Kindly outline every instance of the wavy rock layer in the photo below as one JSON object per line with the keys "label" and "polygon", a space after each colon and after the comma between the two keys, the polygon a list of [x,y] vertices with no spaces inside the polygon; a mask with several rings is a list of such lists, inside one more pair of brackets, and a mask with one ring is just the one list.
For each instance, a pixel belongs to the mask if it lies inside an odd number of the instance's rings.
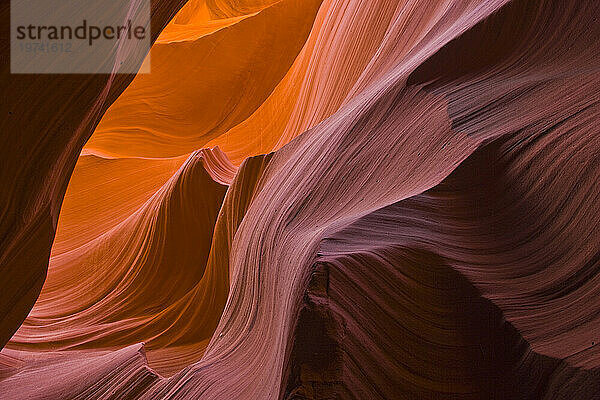
{"label": "wavy rock layer", "polygon": [[[215,222],[227,187],[213,179],[204,165],[214,158],[202,151],[193,154],[167,183],[139,209],[124,221],[101,236],[76,249],[51,258],[48,277],[38,301],[24,324],[12,339],[11,345],[49,346],[54,349],[89,347],[96,348],[111,347],[133,344],[142,340],[152,348],[153,339],[175,322],[161,313],[180,302],[202,277],[210,250]],[[171,310],[170,315],[178,315]]]}
{"label": "wavy rock layer", "polygon": [[[281,399],[512,398],[535,399],[588,399],[600,396],[597,307],[600,243],[599,141],[594,133],[600,116],[600,24],[600,3],[550,0],[347,2],[323,0],[306,41],[298,31],[289,50],[261,49],[279,53],[283,64],[272,76],[254,69],[256,97],[240,100],[239,93],[220,93],[205,115],[184,112],[186,120],[171,120],[173,140],[168,140],[167,127],[140,129],[140,117],[126,121],[116,102],[104,121],[122,121],[92,140],[79,163],[94,162],[92,175],[99,179],[109,170],[95,161],[110,154],[140,181],[135,187],[116,182],[132,199],[120,207],[116,199],[97,216],[98,227],[90,236],[58,242],[45,287],[29,318],[0,355],[0,392],[11,398]],[[292,15],[304,16],[300,24],[308,30],[318,3],[243,1],[189,3],[164,35],[184,40],[198,23],[196,44],[226,33],[231,40],[241,28],[264,32],[256,26],[277,17],[273,28],[285,26]],[[160,106],[154,87],[137,78],[120,100],[122,108],[146,98]],[[200,119],[222,111],[224,98],[232,111],[220,127]],[[84,217],[73,211],[62,226],[75,233]],[[175,118],[172,110],[163,115],[155,108],[147,125]],[[219,149],[186,153],[207,143]],[[240,65],[246,65],[248,53],[240,52]],[[181,86],[168,95],[184,96]],[[196,123],[198,132],[185,129]]]}

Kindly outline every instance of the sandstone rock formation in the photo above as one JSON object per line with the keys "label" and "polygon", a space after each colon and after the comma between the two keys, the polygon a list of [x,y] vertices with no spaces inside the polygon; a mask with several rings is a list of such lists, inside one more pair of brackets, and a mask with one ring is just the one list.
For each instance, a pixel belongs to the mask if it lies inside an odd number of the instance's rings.
{"label": "sandstone rock formation", "polygon": [[[600,175],[598,127],[600,111],[600,3],[593,1],[537,0],[308,0],[190,0],[161,34],[152,50],[154,72],[134,77],[7,77],[2,83],[12,94],[11,113],[1,115],[7,168],[0,173],[3,181],[1,334],[7,344],[0,354],[0,392],[5,398],[188,399],[589,399],[600,396],[600,319],[595,299],[600,293]],[[161,28],[181,4],[154,3],[156,23]],[[37,93],[37,113],[31,114],[31,93]],[[59,217],[68,177],[75,168]],[[50,112],[60,99],[64,105],[60,112]]]}

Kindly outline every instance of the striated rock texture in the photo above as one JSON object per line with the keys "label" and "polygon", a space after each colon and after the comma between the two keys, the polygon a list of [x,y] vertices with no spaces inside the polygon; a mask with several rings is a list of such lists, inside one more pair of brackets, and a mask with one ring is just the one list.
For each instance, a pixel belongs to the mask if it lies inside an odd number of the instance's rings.
{"label": "striated rock texture", "polygon": [[[14,93],[10,114],[1,116],[6,148],[2,217],[0,338],[11,339],[0,353],[0,394],[7,399],[587,399],[600,398],[600,310],[595,300],[600,294],[600,138],[600,3],[593,1],[537,0],[308,0],[189,0],[153,45],[153,73],[134,77],[11,76],[1,83]],[[31,92],[38,103],[55,107],[64,95],[75,104],[54,113],[40,106],[31,117]],[[161,28],[181,4],[154,3]],[[59,219],[58,212],[72,171]]]}

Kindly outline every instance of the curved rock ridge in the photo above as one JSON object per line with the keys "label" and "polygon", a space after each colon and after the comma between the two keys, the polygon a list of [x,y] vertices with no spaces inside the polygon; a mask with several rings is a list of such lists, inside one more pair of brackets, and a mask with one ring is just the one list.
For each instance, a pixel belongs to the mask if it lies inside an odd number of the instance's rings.
{"label": "curved rock ridge", "polygon": [[[51,258],[47,279],[37,302],[26,320],[11,340],[9,347],[21,349],[113,348],[145,341],[149,349],[161,347],[157,339],[172,327],[179,316],[178,305],[203,277],[211,246],[214,225],[229,182],[233,179],[234,168],[219,149],[195,151],[171,178],[156,193],[128,218],[97,238],[78,248]],[[175,332],[165,336],[177,336]]]}
{"label": "curved rock ridge", "polygon": [[[77,248],[103,234],[130,216],[164,185],[177,171],[185,161],[189,155],[174,158],[160,159],[132,158],[106,158],[88,154],[80,157],[73,171],[61,210],[61,215],[58,222],[57,231],[52,251],[52,257]],[[236,169],[221,151],[203,151],[202,158],[205,168],[215,182],[226,185],[231,182]]]}
{"label": "curved rock ridge", "polygon": [[[184,8],[154,49],[171,49],[182,70],[199,68],[196,57],[254,75],[248,83],[230,69],[213,71],[222,90],[212,92],[194,76],[167,75],[168,57],[155,87],[138,76],[102,122],[122,121],[106,132],[99,128],[81,157],[65,207],[64,233],[50,259],[48,277],[35,308],[0,356],[0,392],[10,399],[93,398],[93,399],[591,399],[600,396],[599,320],[594,298],[598,296],[600,253],[600,141],[596,129],[600,118],[600,3],[594,1],[532,0],[295,1],[239,0],[194,1]],[[262,64],[249,66],[256,49],[240,50],[250,41],[266,53],[277,54],[273,69]],[[95,184],[112,175],[126,174],[98,191],[99,198],[109,198],[103,207],[84,181]],[[242,32],[264,34],[274,40],[259,43]],[[98,226],[84,234],[81,227],[89,219]],[[178,86],[162,98],[160,84]],[[140,129],[141,123],[165,125],[154,130]],[[33,281],[21,280],[26,291],[35,286]],[[20,249],[29,249],[25,239],[16,242]],[[219,147],[191,152],[197,147],[219,145]],[[111,190],[128,196],[110,198]]]}
{"label": "curved rock ridge", "polygon": [[97,238],[130,216],[158,191],[177,171],[186,160],[188,156],[166,159],[117,158],[107,158],[94,155],[81,155],[78,160],[69,183],[62,206],[52,250],[51,257],[73,250]]}
{"label": "curved rock ridge", "polygon": [[[112,352],[95,352],[39,353],[17,352],[4,349],[2,353],[8,353],[14,358],[19,358],[23,364],[19,373],[4,381],[0,381],[0,390],[5,398],[54,399],[72,398],[77,399],[120,399],[137,398],[154,382],[160,377],[146,365],[146,358],[142,344],[137,344]],[[42,382],[46,383],[42,392],[34,388]]]}

